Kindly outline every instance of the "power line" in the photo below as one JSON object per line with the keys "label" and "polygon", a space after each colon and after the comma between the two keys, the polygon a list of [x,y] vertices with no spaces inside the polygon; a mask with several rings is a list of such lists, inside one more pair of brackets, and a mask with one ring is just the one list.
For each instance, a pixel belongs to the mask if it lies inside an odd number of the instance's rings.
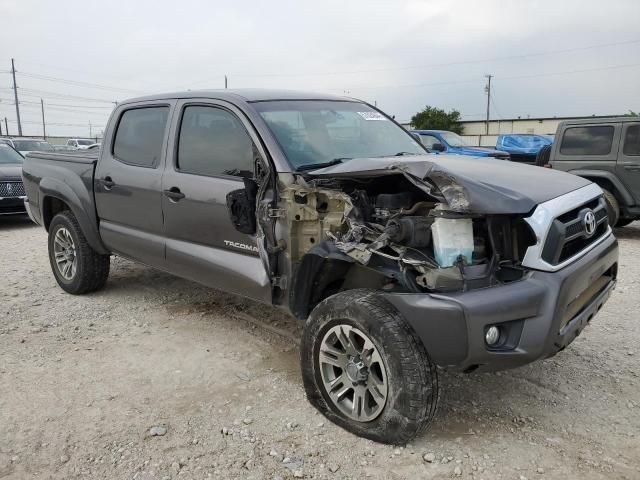
{"label": "power line", "polygon": [[103,90],[107,90],[121,92],[126,92],[139,94],[144,93],[143,91],[109,86],[87,82],[60,78],[46,75],[24,72],[18,72],[18,74],[24,77],[60,83],[68,85],[85,87]]}
{"label": "power line", "polygon": [[[614,46],[628,45],[640,43],[640,39],[585,46],[566,49],[537,52],[526,54],[513,55],[493,57],[482,59],[465,60],[441,63],[379,68],[345,71],[323,72],[304,72],[270,73],[250,74],[234,73],[233,76],[238,77],[292,77],[315,76],[328,76],[383,72],[389,71],[410,70],[428,68],[439,68],[451,66],[474,64],[508,60],[522,59],[534,57],[567,53]],[[200,80],[190,83],[195,84],[223,77],[222,73]]]}
{"label": "power line", "polygon": [[[35,97],[39,98],[43,95],[47,96],[48,95],[53,96],[60,99],[70,99],[83,100],[92,102],[105,103],[116,103],[115,101],[102,99],[91,97],[77,96],[73,95],[65,94],[44,90],[25,88],[20,88],[20,91],[26,96]],[[7,88],[0,87],[0,90],[11,90]]]}
{"label": "power line", "polygon": [[[555,76],[579,73],[583,73],[608,70],[613,69],[629,68],[640,67],[640,62],[633,64],[627,64],[602,67],[597,67],[585,69],[565,71],[544,73],[525,75],[505,76],[493,75],[493,78],[501,80],[511,80],[525,78],[532,78],[550,76]],[[433,86],[450,85],[468,83],[478,83],[478,78],[473,79],[414,84],[390,85],[368,86],[350,87],[349,90],[385,89],[388,88],[403,88],[426,87]],[[326,90],[344,90],[344,88],[334,88]]]}

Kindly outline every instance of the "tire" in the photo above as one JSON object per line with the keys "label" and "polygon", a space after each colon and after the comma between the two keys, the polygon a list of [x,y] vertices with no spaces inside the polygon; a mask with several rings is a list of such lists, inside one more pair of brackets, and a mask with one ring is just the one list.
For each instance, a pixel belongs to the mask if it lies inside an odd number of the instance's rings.
{"label": "tire", "polygon": [[542,167],[548,163],[550,158],[551,149],[551,145],[544,145],[539,151],[536,156],[535,163],[536,166]]}
{"label": "tire", "polygon": [[620,218],[620,211],[619,204],[616,198],[609,190],[603,189],[603,192],[605,199],[607,207],[609,225],[616,226]]}
{"label": "tire", "polygon": [[50,264],[56,280],[62,289],[71,294],[82,294],[92,292],[101,289],[106,283],[110,268],[110,256],[98,254],[87,242],[85,237],[75,216],[69,211],[63,211],[55,216],[50,223],[48,245]]}
{"label": "tire", "polygon": [[[372,290],[349,290],[327,298],[314,309],[306,323],[301,346],[301,366],[305,391],[310,403],[332,422],[359,436],[379,442],[397,445],[404,445],[424,430],[435,416],[439,398],[439,391],[437,371],[422,343],[397,310],[377,292]],[[321,350],[335,352],[328,346],[335,333],[338,345],[343,346],[336,333],[341,331],[351,339],[363,334],[371,343],[374,351],[367,366],[368,378],[354,384],[352,363],[345,369],[333,366],[320,360]],[[349,401],[358,405],[358,413],[350,416],[343,411],[350,410]],[[352,391],[344,395],[341,405],[330,396],[329,390],[333,391],[334,398],[339,398],[337,392]],[[356,403],[356,390],[369,389]],[[371,351],[366,342],[350,342],[362,346],[362,351]],[[332,389],[324,385],[331,385],[331,374],[339,379]],[[376,402],[375,397],[386,391],[386,399]],[[349,354],[348,348],[341,348]],[[323,353],[323,360],[328,357]],[[356,414],[360,419],[353,418]]]}
{"label": "tire", "polygon": [[633,218],[619,218],[616,224],[615,223],[615,227],[620,228],[625,227],[637,219]]}

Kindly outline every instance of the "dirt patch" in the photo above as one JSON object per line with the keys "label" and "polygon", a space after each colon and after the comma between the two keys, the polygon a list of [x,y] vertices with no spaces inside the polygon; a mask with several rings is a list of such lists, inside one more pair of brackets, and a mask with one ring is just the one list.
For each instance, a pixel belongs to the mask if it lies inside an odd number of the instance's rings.
{"label": "dirt patch", "polygon": [[185,479],[224,478],[363,478],[542,478],[640,478],[640,326],[636,307],[640,292],[640,225],[636,223],[618,231],[621,247],[620,284],[610,300],[583,335],[555,358],[509,372],[466,376],[443,373],[444,398],[433,428],[406,448],[392,448],[360,439],[330,424],[306,402],[299,375],[298,344],[302,325],[281,311],[209,289],[117,258],[105,290],[81,298],[64,294],[55,283],[48,264],[45,231],[21,219],[0,219],[0,264],[4,275],[0,289],[0,478]]}

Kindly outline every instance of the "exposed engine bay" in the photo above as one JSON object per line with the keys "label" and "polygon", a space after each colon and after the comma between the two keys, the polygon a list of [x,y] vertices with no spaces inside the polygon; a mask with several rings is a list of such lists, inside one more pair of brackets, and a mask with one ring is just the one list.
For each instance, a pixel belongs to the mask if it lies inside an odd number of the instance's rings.
{"label": "exposed engine bay", "polygon": [[279,198],[285,205],[288,233],[286,253],[297,275],[297,281],[313,283],[308,301],[313,304],[313,296],[328,288],[332,293],[349,288],[375,288],[397,292],[451,292],[485,287],[520,279],[526,271],[519,265],[526,248],[536,240],[521,216],[507,215],[483,215],[452,210],[435,186],[431,195],[419,188],[402,174],[369,178],[339,179],[322,178],[309,180],[299,176],[296,183],[282,187]]}

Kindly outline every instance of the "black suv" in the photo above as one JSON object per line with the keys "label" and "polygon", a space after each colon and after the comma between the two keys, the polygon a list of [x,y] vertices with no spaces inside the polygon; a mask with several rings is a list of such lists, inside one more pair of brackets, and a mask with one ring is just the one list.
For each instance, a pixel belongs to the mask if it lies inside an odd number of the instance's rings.
{"label": "black suv", "polygon": [[622,227],[640,218],[640,117],[629,116],[606,119],[583,119],[562,122],[558,127],[555,139],[551,146],[542,150],[538,156],[537,164],[572,173],[590,180],[602,187],[607,204],[610,226]]}

